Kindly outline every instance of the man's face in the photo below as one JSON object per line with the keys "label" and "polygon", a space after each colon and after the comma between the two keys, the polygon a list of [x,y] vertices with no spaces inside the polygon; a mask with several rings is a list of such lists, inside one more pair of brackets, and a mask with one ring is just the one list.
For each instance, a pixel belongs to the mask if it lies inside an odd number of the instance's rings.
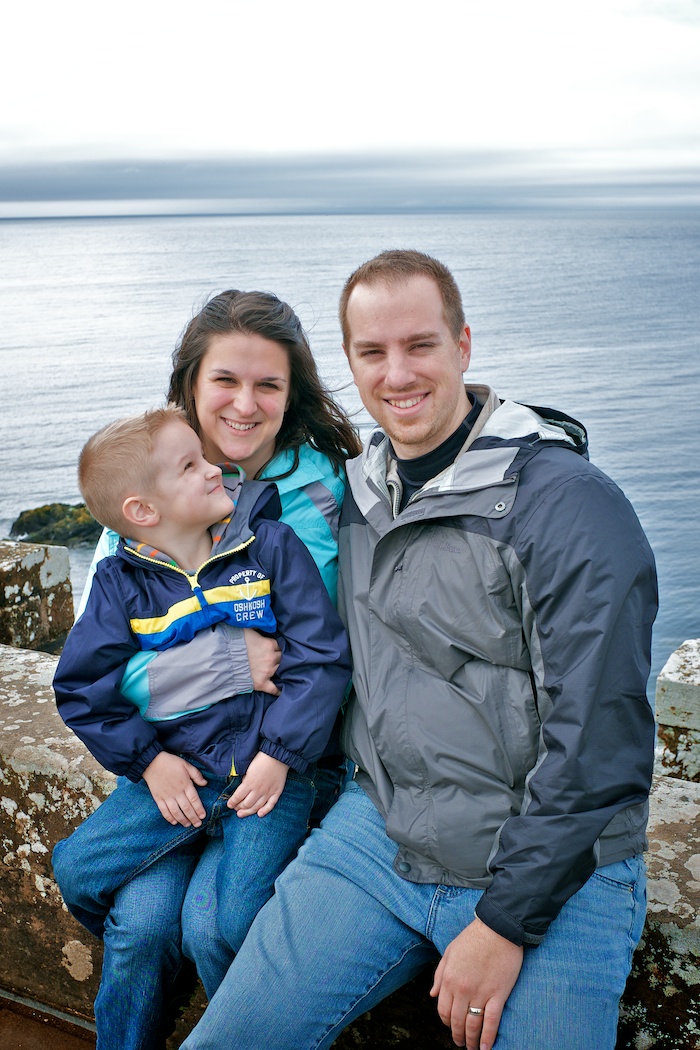
{"label": "man's face", "polygon": [[367,410],[387,433],[399,458],[413,459],[434,450],[455,431],[468,413],[470,405],[464,388],[462,374],[468,367],[470,356],[470,331],[466,326],[459,340],[451,333],[445,319],[442,300],[437,284],[429,277],[419,274],[399,284],[359,284],[351,293],[347,309],[347,325],[350,336],[349,345],[344,347],[360,395]]}

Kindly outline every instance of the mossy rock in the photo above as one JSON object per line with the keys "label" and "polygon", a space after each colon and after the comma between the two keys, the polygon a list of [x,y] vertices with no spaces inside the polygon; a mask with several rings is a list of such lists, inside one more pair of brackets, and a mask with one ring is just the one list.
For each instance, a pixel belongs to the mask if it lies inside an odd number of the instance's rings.
{"label": "mossy rock", "polygon": [[60,503],[54,503],[22,512],[12,525],[10,532],[12,538],[24,540],[30,542],[55,544],[65,546],[75,546],[81,544],[94,544],[100,536],[102,528],[94,519],[84,504],[72,505]]}

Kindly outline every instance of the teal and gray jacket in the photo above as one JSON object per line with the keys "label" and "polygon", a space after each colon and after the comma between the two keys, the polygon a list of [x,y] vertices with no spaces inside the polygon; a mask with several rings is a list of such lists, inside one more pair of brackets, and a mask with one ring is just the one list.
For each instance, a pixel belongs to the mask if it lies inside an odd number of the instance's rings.
{"label": "teal and gray jacket", "polygon": [[358,768],[357,778],[386,819],[387,833],[398,844],[394,867],[406,880],[485,889],[476,912],[486,924],[515,943],[538,944],[565,901],[583,885],[595,868],[643,851],[654,746],[653,715],[646,696],[652,623],[658,606],[654,558],[634,511],[618,487],[587,460],[584,428],[561,414],[499,401],[489,388],[469,388],[484,408],[455,463],[429,482],[398,513],[400,484],[385,433],[374,430],[361,456],[347,464],[349,485],[341,518],[339,606],[352,644],[354,693],[346,710],[342,745]]}

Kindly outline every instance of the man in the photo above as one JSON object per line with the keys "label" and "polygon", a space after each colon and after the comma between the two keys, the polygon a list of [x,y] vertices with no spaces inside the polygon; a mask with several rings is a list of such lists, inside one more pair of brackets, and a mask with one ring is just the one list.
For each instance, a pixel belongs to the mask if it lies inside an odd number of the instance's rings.
{"label": "man", "polygon": [[344,346],[362,401],[380,425],[348,468],[349,489],[341,518],[339,603],[352,643],[354,694],[345,713],[344,746],[356,769],[354,780],[278,882],[208,1011],[185,1048],[328,1048],[344,1027],[439,956],[432,993],[457,1046],[502,1050],[613,1050],[618,1004],[644,920],[643,850],[653,755],[653,717],[645,694],[657,590],[653,557],[632,508],[615,485],[587,461],[584,429],[560,413],[500,401],[488,387],[464,387],[471,338],[455,283],[446,267],[419,252],[384,252],[350,276],[339,303]]}

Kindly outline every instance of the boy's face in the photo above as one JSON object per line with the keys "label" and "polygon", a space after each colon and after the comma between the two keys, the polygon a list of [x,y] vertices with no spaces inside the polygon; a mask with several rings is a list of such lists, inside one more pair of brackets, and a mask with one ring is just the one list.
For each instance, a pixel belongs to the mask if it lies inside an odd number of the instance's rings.
{"label": "boy's face", "polygon": [[207,528],[228,515],[233,509],[233,503],[223,487],[221,469],[204,458],[200,438],[185,422],[174,421],[165,425],[157,434],[154,441],[155,489],[147,501],[158,508],[164,522],[193,530]]}

